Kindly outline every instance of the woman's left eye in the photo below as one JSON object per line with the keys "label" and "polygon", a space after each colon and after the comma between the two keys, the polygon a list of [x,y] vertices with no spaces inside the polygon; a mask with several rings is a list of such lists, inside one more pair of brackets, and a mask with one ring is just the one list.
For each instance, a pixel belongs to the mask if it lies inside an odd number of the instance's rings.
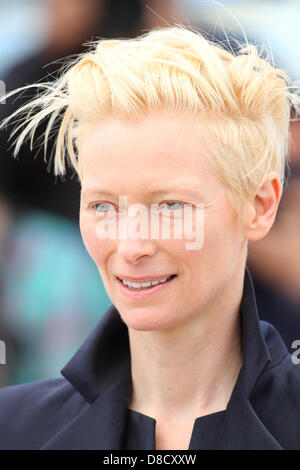
{"label": "woman's left eye", "polygon": [[171,205],[166,208],[173,210],[180,209],[183,204],[184,203],[176,202],[169,201],[171,202],[165,202],[161,204],[164,205],[162,204]]}

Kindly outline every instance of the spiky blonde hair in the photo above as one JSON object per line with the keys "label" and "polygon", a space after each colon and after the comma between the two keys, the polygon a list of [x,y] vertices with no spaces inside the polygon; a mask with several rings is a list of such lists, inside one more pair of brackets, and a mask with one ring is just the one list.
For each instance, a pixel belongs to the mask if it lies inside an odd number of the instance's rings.
{"label": "spiky blonde hair", "polygon": [[286,73],[264,59],[253,45],[248,44],[235,54],[206,39],[200,32],[188,27],[177,25],[153,30],[134,39],[101,39],[89,43],[91,48],[70,61],[56,81],[25,86],[4,95],[3,100],[15,93],[33,87],[40,88],[37,96],[3,121],[0,128],[16,115],[25,115],[23,121],[15,129],[11,137],[25,125],[15,142],[14,156],[16,156],[24,140],[31,135],[31,149],[36,128],[45,118],[49,117],[44,139],[45,156],[50,131],[58,124],[54,161],[54,174],[64,174],[66,170],[66,156],[80,177],[80,141],[89,125],[100,124],[106,116],[114,115],[130,119],[138,119],[152,110],[168,110],[192,114],[199,120],[207,156],[217,170],[218,174],[238,204],[253,195],[268,171],[275,170],[284,184],[285,165],[289,136],[289,123],[291,108],[299,110],[299,97],[291,91],[290,81]]}

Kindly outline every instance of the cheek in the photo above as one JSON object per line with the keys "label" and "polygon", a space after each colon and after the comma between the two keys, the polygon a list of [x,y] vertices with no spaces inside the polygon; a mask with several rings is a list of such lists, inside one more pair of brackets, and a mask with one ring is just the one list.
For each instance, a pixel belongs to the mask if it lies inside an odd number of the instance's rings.
{"label": "cheek", "polygon": [[101,265],[105,255],[107,240],[102,240],[97,237],[95,224],[88,216],[82,215],[80,217],[80,229],[82,238],[85,246],[87,250],[91,257],[97,265],[97,266]]}

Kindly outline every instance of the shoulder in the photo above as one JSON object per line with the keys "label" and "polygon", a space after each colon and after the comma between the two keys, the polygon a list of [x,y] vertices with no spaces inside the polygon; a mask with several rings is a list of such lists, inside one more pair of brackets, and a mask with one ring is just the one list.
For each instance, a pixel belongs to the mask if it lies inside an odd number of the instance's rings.
{"label": "shoulder", "polygon": [[0,449],[38,449],[42,443],[56,433],[68,422],[85,408],[88,404],[80,394],[63,378],[55,378],[23,384],[8,386],[0,389]]}
{"label": "shoulder", "polygon": [[280,442],[284,449],[300,449],[300,359],[300,340],[299,343],[299,353],[297,356],[297,350],[293,355],[288,351],[280,335],[274,326],[264,321],[260,321],[264,337],[271,356],[271,359],[260,375],[256,383],[249,399],[257,414],[278,441]]}

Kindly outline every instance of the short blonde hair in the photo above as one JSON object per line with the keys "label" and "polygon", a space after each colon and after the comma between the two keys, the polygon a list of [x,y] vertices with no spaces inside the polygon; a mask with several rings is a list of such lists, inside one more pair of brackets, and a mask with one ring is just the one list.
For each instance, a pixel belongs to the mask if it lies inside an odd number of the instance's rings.
{"label": "short blonde hair", "polygon": [[236,53],[232,53],[207,39],[199,32],[190,27],[177,25],[153,30],[134,39],[100,39],[90,43],[90,49],[69,61],[58,79],[52,82],[29,85],[10,92],[4,98],[19,91],[35,86],[41,89],[37,96],[2,122],[1,126],[5,125],[11,118],[21,113],[27,113],[24,121],[13,131],[12,136],[25,124],[24,128],[15,142],[14,157],[18,152],[23,142],[30,134],[32,143],[36,128],[44,118],[50,117],[44,137],[45,153],[51,129],[59,121],[54,159],[54,174],[65,174],[67,153],[69,162],[80,176],[79,154],[80,140],[88,126],[99,123],[109,115],[115,115],[129,119],[137,119],[152,110],[168,110],[194,115],[203,129],[202,134],[207,155],[238,205],[253,195],[268,171],[275,170],[284,184],[285,160],[288,148],[291,106],[298,109],[300,97],[292,93],[289,78],[285,72],[276,68],[261,56],[256,47],[248,43]]}

